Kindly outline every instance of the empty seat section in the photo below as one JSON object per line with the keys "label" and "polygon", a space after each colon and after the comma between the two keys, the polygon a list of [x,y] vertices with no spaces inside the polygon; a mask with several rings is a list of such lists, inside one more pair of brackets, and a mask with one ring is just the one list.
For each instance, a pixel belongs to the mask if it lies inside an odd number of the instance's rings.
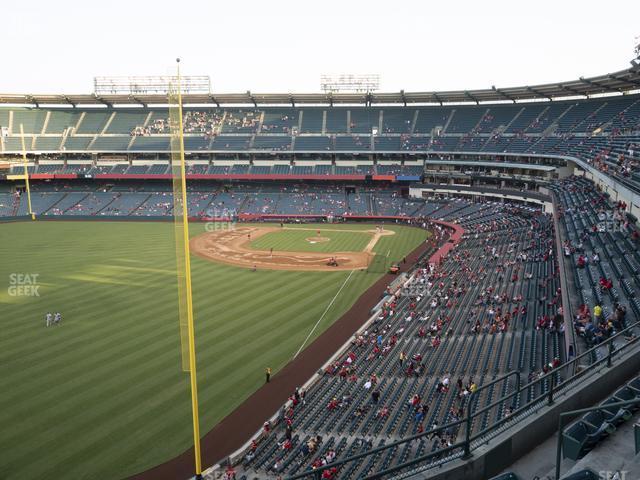
{"label": "empty seat section", "polygon": [[318,134],[322,133],[324,110],[315,108],[305,108],[303,111],[302,118],[301,133],[307,133]]}
{"label": "empty seat section", "polygon": [[294,150],[299,151],[328,151],[332,149],[332,145],[333,143],[331,138],[326,136],[297,136],[295,139]]}

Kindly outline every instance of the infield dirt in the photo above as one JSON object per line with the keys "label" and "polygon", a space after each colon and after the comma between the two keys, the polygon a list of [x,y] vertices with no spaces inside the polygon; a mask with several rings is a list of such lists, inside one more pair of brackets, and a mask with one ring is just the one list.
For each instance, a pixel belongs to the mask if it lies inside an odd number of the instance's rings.
{"label": "infield dirt", "polygon": [[[249,268],[283,270],[326,271],[366,269],[374,255],[373,248],[381,236],[392,235],[396,232],[389,230],[334,230],[341,232],[367,233],[371,235],[371,239],[362,252],[334,252],[330,253],[318,252],[282,251],[258,250],[251,248],[250,243],[265,234],[286,230],[286,227],[251,226],[243,226],[228,230],[222,230],[204,233],[191,239],[190,244],[192,253],[208,260],[223,263]],[[337,266],[328,266],[331,257],[336,260]],[[331,229],[323,228],[321,232],[331,232]],[[308,228],[309,231],[317,232],[318,228]]]}

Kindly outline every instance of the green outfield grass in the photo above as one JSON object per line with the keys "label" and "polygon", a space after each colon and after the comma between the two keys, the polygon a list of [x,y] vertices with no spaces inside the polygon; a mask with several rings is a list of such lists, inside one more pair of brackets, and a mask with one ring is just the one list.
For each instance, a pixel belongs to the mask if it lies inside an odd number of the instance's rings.
{"label": "green outfield grass", "polygon": [[[333,252],[358,252],[363,250],[372,238],[372,234],[363,232],[359,233],[335,230],[330,226],[319,226],[308,230],[306,228],[285,228],[275,232],[268,233],[253,241],[250,244],[252,248],[262,250],[268,250],[272,248],[276,251],[302,251],[330,253]],[[319,230],[320,236],[329,239],[327,242],[311,243],[306,238],[316,237]]]}
{"label": "green outfield grass", "polygon": [[[0,230],[0,419],[0,479],[119,479],[164,461],[187,449],[192,441],[188,375],[181,372],[173,236],[171,223],[87,222],[32,222],[1,225]],[[201,432],[206,432],[263,383],[264,368],[270,365],[275,373],[290,360],[350,272],[251,271],[194,257],[192,262],[201,421]],[[356,271],[313,336],[317,336],[345,312],[378,275]],[[381,238],[375,250],[399,259],[427,238],[421,230],[392,226],[397,235]],[[11,296],[10,284],[18,279],[14,274],[37,274],[38,296]],[[57,310],[63,313],[63,326],[44,328],[44,313]],[[204,225],[193,225],[192,234],[204,232]]]}

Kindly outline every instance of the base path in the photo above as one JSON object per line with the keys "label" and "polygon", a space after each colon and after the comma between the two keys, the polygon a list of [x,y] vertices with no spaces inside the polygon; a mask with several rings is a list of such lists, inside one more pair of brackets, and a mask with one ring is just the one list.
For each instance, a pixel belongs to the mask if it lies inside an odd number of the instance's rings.
{"label": "base path", "polygon": [[[320,228],[301,228],[291,229],[276,227],[254,226],[244,226],[228,230],[222,230],[204,233],[191,239],[190,246],[192,253],[209,260],[249,268],[285,270],[326,271],[366,269],[374,255],[373,248],[381,236],[392,235],[396,232],[389,230],[355,230]],[[371,235],[371,239],[363,251],[357,252],[333,252],[329,253],[317,252],[282,251],[259,250],[251,248],[250,243],[266,234],[285,230],[306,230],[311,231],[315,234],[330,231],[343,232],[366,233]],[[337,266],[328,266],[331,257],[335,259]],[[316,237],[312,235],[306,240],[312,242]],[[321,237],[318,242],[329,241]]]}
{"label": "base path", "polygon": [[[243,446],[285,402],[296,387],[302,385],[318,371],[322,366],[354,333],[368,319],[371,309],[379,302],[386,287],[398,277],[391,274],[385,274],[357,300],[355,304],[339,319],[317,338],[296,357],[271,378],[271,382],[262,386],[202,438],[201,443],[202,461],[205,468],[215,464]],[[193,447],[178,456],[151,469],[132,476],[133,480],[186,480],[194,475],[194,458]],[[406,257],[406,265],[401,265],[401,269],[410,268],[424,252],[435,249],[434,243],[429,241],[422,244]]]}

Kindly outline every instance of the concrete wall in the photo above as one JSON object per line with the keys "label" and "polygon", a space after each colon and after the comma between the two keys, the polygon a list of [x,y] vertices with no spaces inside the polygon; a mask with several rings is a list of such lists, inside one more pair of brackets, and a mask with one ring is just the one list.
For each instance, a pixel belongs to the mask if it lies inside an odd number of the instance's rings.
{"label": "concrete wall", "polygon": [[556,167],[556,173],[558,174],[558,178],[561,179],[572,175],[573,173],[575,168],[575,164],[572,162],[567,162],[567,166],[562,166]]}
{"label": "concrete wall", "polygon": [[[629,188],[583,161],[576,159],[573,163],[575,174],[582,175],[596,183],[604,192],[608,193],[613,201],[617,201],[621,200],[628,204],[628,211],[637,218],[640,218],[640,195],[630,190]],[[582,171],[577,170],[576,167]]]}
{"label": "concrete wall", "polygon": [[463,190],[455,186],[449,187],[443,185],[433,188],[411,187],[409,192],[409,196],[415,198],[425,198],[424,194],[444,194],[463,197],[481,196],[493,200],[513,200],[517,202],[523,202],[530,203],[542,206],[545,213],[554,213],[553,203],[549,200],[528,196],[526,191],[510,193],[499,193],[502,191],[496,189],[494,193],[490,192],[488,187],[482,191],[473,189],[473,187],[467,187]]}

